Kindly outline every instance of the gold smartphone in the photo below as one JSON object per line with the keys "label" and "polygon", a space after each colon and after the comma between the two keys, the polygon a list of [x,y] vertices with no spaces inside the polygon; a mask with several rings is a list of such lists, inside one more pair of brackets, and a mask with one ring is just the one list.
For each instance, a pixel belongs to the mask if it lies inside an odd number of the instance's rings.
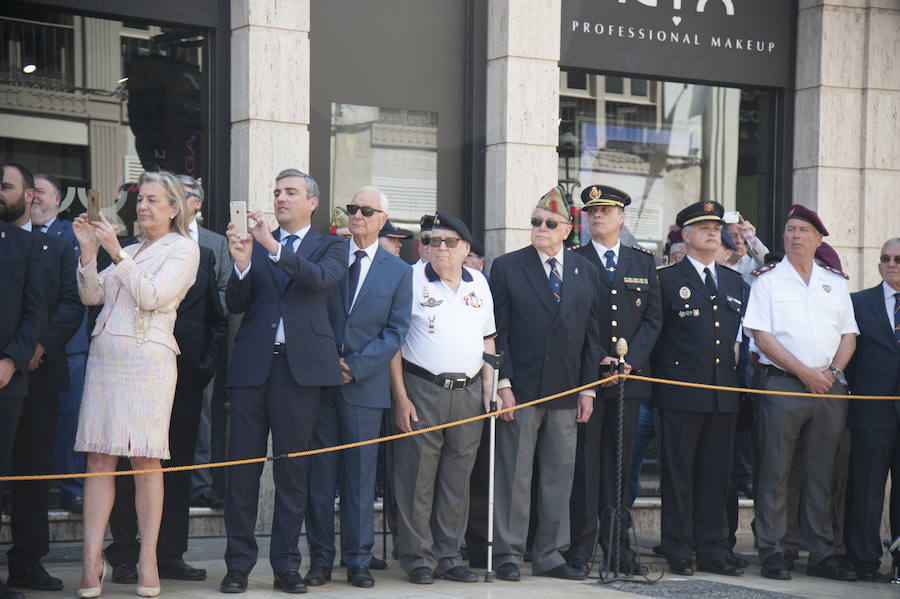
{"label": "gold smartphone", "polygon": [[88,213],[89,221],[93,223],[96,222],[100,222],[101,203],[100,202],[100,191],[92,189],[87,189],[86,192]]}
{"label": "gold smartphone", "polygon": [[246,202],[242,201],[234,201],[230,203],[230,220],[233,225],[233,231],[239,234],[241,239],[245,239],[248,234],[248,226],[246,208]]}

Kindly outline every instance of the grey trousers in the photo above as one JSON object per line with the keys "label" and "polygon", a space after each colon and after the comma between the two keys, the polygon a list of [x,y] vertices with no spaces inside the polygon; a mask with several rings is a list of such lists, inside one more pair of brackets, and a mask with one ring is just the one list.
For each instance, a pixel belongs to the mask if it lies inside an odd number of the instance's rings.
{"label": "grey trousers", "polygon": [[574,409],[551,409],[545,405],[537,405],[516,411],[513,422],[497,422],[495,485],[494,564],[498,566],[507,563],[522,564],[529,526],[533,465],[537,454],[539,481],[537,492],[537,520],[532,549],[532,571],[537,575],[567,562],[562,555],[570,546],[570,510],[569,501],[573,483],[577,433]]}
{"label": "grey trousers", "polygon": [[[439,576],[453,567],[464,565],[459,551],[467,527],[469,497],[469,481],[481,436],[482,422],[470,423],[393,441],[393,479],[397,513],[397,557],[406,574],[419,567],[429,567]],[[408,397],[415,407],[419,420],[414,428],[420,429],[475,416],[484,413],[481,381],[461,390],[446,390],[418,377],[405,373],[404,381]]]}
{"label": "grey trousers", "polygon": [[[805,392],[800,380],[779,376],[763,377],[762,388],[773,393],[762,397],[759,414],[759,435],[760,457],[758,483],[755,493],[756,513],[756,529],[761,561],[783,550],[782,542],[787,531],[788,509],[788,481],[795,452],[799,452],[802,466],[799,489],[799,526],[810,553],[808,565],[813,566],[835,552],[832,492],[834,485],[833,476],[840,442],[846,428],[847,400],[830,398],[801,398],[775,395],[776,391]],[[846,394],[846,387],[835,382],[828,394]]]}

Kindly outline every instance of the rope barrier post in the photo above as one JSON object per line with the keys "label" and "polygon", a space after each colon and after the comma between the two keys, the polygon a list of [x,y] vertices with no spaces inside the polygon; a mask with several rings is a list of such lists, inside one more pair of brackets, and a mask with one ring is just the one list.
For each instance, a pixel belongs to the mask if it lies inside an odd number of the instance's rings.
{"label": "rope barrier post", "polygon": [[[489,421],[489,464],[488,487],[488,515],[487,538],[487,568],[485,574],[484,582],[489,583],[494,581],[493,560],[493,538],[494,498],[496,423],[496,416],[490,416]],[[499,373],[503,360],[503,352],[497,354],[483,354],[484,361],[493,368],[493,382],[491,399],[489,405],[489,412],[493,413],[497,411],[498,404],[497,399]]]}

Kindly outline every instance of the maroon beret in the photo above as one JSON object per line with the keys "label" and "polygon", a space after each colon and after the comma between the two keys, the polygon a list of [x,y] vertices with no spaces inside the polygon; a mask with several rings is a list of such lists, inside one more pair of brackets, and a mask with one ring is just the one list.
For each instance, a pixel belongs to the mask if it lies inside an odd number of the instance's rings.
{"label": "maroon beret", "polygon": [[800,204],[794,204],[789,210],[787,216],[788,219],[799,219],[807,222],[811,224],[824,236],[828,236],[829,234],[826,228],[820,219],[816,212]]}
{"label": "maroon beret", "polygon": [[841,262],[839,257],[835,250],[827,242],[822,242],[815,251],[815,258],[822,261],[828,266],[837,271],[843,272]]}
{"label": "maroon beret", "polygon": [[683,237],[681,228],[675,227],[669,231],[667,239],[669,244],[673,244],[683,242]]}

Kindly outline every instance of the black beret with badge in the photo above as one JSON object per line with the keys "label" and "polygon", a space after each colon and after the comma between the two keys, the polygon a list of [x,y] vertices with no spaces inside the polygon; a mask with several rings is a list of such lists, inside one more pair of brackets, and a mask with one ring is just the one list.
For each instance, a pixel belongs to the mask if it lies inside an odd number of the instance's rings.
{"label": "black beret with badge", "polygon": [[444,211],[438,210],[434,216],[432,229],[447,229],[452,230],[458,233],[461,239],[471,244],[473,239],[471,232],[462,220],[455,216]]}
{"label": "black beret with badge", "polygon": [[412,234],[396,228],[389,220],[387,220],[379,233],[378,237],[385,237],[393,239],[408,239],[412,238]]}
{"label": "black beret with badge", "polygon": [[586,211],[590,208],[597,206],[615,206],[623,208],[631,204],[631,199],[629,195],[623,191],[613,187],[604,185],[593,185],[582,190],[581,199],[583,204],[582,211]]}
{"label": "black beret with badge", "polygon": [[699,222],[708,221],[712,221],[724,224],[724,208],[720,203],[713,201],[702,201],[690,205],[680,211],[676,217],[676,225],[681,228]]}

